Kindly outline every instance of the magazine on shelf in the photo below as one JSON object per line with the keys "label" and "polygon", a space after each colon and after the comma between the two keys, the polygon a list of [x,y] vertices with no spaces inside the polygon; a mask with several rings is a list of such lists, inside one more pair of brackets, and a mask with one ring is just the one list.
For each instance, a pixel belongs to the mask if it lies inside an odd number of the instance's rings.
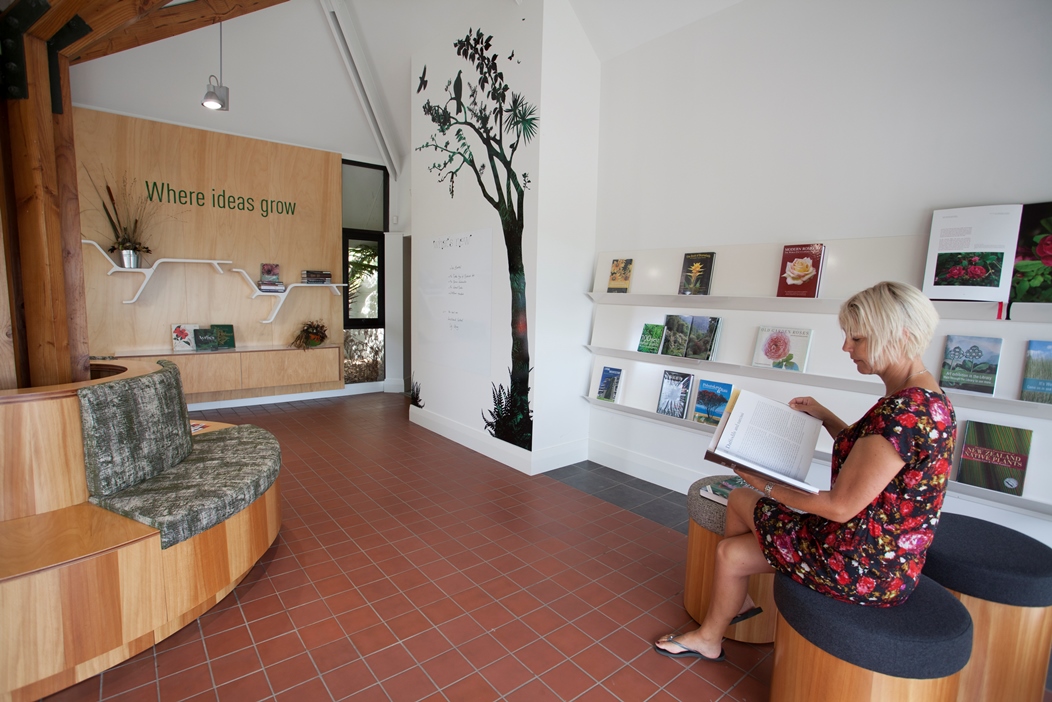
{"label": "magazine on shelf", "polygon": [[612,402],[617,402],[617,393],[622,372],[622,369],[609,367],[604,367],[602,373],[599,384],[597,395],[597,399]]}
{"label": "magazine on shelf", "polygon": [[1024,401],[1052,404],[1052,341],[1029,340],[1027,348],[1020,399]]}
{"label": "magazine on shelf", "polygon": [[972,207],[938,210],[933,212],[922,290],[930,299],[1008,302],[1010,295],[1014,257],[1018,240],[1023,206],[1019,204]]}
{"label": "magazine on shelf", "polygon": [[628,293],[632,271],[633,259],[613,259],[611,266],[607,292],[610,293]]}
{"label": "magazine on shelf", "polygon": [[261,263],[261,268],[260,281],[266,283],[275,283],[280,282],[280,264],[274,263]]}
{"label": "magazine on shelf", "polygon": [[708,361],[714,359],[721,329],[721,317],[693,316],[684,355],[685,357]]}
{"label": "magazine on shelf", "polygon": [[806,370],[806,363],[812,336],[812,330],[765,326],[760,326],[758,332],[752,365],[756,367],[764,367],[799,372]]}
{"label": "magazine on shelf", "polygon": [[212,324],[211,328],[216,340],[216,346],[220,349],[232,349],[236,348],[233,325],[229,324]]}
{"label": "magazine on shelf", "polygon": [[966,421],[959,465],[955,480],[959,482],[1013,495],[1022,496],[1033,430],[978,422]]}
{"label": "magazine on shelf", "polygon": [[685,253],[679,284],[678,295],[708,295],[710,289],[715,252],[704,252],[700,253]]}
{"label": "magazine on shelf", "polygon": [[694,416],[695,422],[713,426],[717,426],[730,399],[734,387],[730,384],[700,379],[698,384]]}
{"label": "magazine on shelf", "polygon": [[802,412],[794,410],[787,405],[745,390],[735,389],[705,454],[705,459],[730,468],[752,472],[790,487],[816,494],[819,489],[805,482],[822,427],[821,421]]}
{"label": "magazine on shelf", "polygon": [[956,335],[947,335],[940,379],[940,385],[945,389],[993,396],[996,383],[1002,340],[997,338]]}
{"label": "magazine on shelf", "polygon": [[198,351],[214,351],[218,349],[216,337],[211,327],[206,328],[198,328],[193,330],[196,349]]}
{"label": "magazine on shelf", "polygon": [[667,315],[664,327],[664,335],[660,351],[661,355],[683,357],[686,349],[692,323],[692,317],[681,315]]}
{"label": "magazine on shelf", "polygon": [[657,410],[658,414],[684,419],[688,409],[689,398],[693,383],[693,375],[679,372],[666,370],[664,372]]}
{"label": "magazine on shelf", "polygon": [[752,487],[738,476],[732,476],[722,482],[705,486],[700,489],[700,495],[704,498],[727,506],[730,492],[735,489],[743,487],[750,488]]}
{"label": "magazine on shelf", "polygon": [[180,323],[182,324],[172,324],[172,339],[173,351],[196,351],[196,346],[194,332],[200,325],[194,324]]}
{"label": "magazine on shelf", "polygon": [[1052,303],[1052,202],[1023,205],[1015,254],[1014,273],[1009,298],[1010,302],[1035,302]]}
{"label": "magazine on shelf", "polygon": [[776,297],[805,298],[817,298],[822,274],[825,245],[820,243],[787,245],[783,249],[783,254],[777,289]]}
{"label": "magazine on shelf", "polygon": [[664,333],[664,326],[660,324],[644,324],[637,350],[638,352],[654,354],[659,353]]}

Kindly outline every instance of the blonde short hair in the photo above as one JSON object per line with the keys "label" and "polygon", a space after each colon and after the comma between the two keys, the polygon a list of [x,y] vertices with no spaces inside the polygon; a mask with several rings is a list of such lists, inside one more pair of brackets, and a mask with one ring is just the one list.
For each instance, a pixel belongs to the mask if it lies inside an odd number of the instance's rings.
{"label": "blonde short hair", "polygon": [[932,302],[916,288],[904,283],[884,281],[854,295],[842,304],[839,314],[839,323],[846,335],[866,337],[868,344],[869,356],[868,361],[874,368],[884,368],[891,362],[920,356],[932,340],[939,318]]}

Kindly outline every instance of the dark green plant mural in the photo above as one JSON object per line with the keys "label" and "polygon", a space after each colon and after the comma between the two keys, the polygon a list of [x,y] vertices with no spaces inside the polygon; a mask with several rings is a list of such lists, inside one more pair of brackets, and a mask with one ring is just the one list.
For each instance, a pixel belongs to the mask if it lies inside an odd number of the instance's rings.
{"label": "dark green plant mural", "polygon": [[[453,198],[456,179],[462,172],[477,184],[482,195],[500,217],[507,255],[511,300],[511,329],[512,345],[509,389],[493,383],[493,408],[488,419],[483,415],[486,428],[492,436],[529,450],[532,446],[532,411],[528,403],[530,364],[527,327],[526,288],[522,249],[524,195],[530,184],[529,174],[515,172],[513,160],[520,147],[528,143],[537,135],[539,121],[536,108],[508,86],[499,65],[500,58],[492,48],[492,37],[470,29],[467,35],[453,43],[457,56],[470,63],[477,78],[465,78],[463,70],[445,84],[443,101],[434,103],[429,98],[422,108],[438,130],[417,150],[433,150],[442,158],[429,167],[441,183],[447,183]],[[426,91],[426,66],[416,92]],[[472,146],[475,141],[483,148],[476,154]]]}

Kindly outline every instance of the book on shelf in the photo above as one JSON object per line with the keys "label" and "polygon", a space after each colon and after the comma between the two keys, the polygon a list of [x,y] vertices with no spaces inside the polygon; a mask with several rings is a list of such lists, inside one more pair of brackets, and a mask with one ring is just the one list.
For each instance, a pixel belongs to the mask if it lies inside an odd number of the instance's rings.
{"label": "book on shelf", "polygon": [[820,243],[798,244],[784,246],[776,297],[805,298],[817,298],[822,274],[825,245]]}
{"label": "book on shelf", "polygon": [[261,263],[260,282],[273,283],[280,282],[280,264],[274,263]]}
{"label": "book on shelf", "polygon": [[685,357],[709,361],[714,358],[719,339],[721,326],[721,317],[693,316],[684,354]]}
{"label": "book on shelf", "polygon": [[217,349],[236,349],[234,331],[232,324],[214,324],[210,326],[216,341]]}
{"label": "book on shelf", "polygon": [[966,420],[959,465],[955,479],[959,482],[1017,496],[1022,496],[1033,430],[985,423]]}
{"label": "book on shelf", "polygon": [[679,284],[678,295],[709,295],[715,252],[702,252],[685,254]]}
{"label": "book on shelf", "polygon": [[173,351],[192,351],[196,350],[196,344],[194,334],[199,325],[195,324],[180,323],[172,325],[172,339]]}
{"label": "book on shelf", "polygon": [[988,395],[994,395],[1002,340],[997,338],[957,335],[947,335],[939,384],[945,389]]}
{"label": "book on shelf", "polygon": [[193,330],[196,349],[198,351],[214,351],[218,349],[216,338],[212,329],[209,327],[207,328],[197,328]]}
{"label": "book on shelf", "polygon": [[1037,302],[1052,303],[1052,202],[1023,205],[1015,254],[1014,272],[1009,297],[1010,302]]}
{"label": "book on shelf", "polygon": [[705,454],[705,459],[732,469],[747,471],[800,490],[816,494],[820,490],[804,481],[809,471],[822,426],[821,421],[802,412],[794,410],[787,405],[745,390],[735,389]]}
{"label": "book on shelf", "polygon": [[723,415],[726,406],[730,399],[733,388],[731,384],[699,379],[695,403],[694,422],[715,426],[718,426],[719,422]]}
{"label": "book on shelf", "polygon": [[657,409],[657,413],[668,416],[685,419],[689,403],[689,398],[693,383],[693,375],[665,369],[662,382]]}
{"label": "book on shelf", "polygon": [[665,320],[664,333],[660,354],[671,356],[684,357],[692,323],[691,316],[677,315],[667,315]]}
{"label": "book on shelf", "polygon": [[208,428],[210,424],[206,422],[191,422],[190,426],[191,428],[191,434],[196,434]]}
{"label": "book on shelf", "polygon": [[628,293],[632,271],[633,259],[614,259],[611,264],[607,293]]}
{"label": "book on shelf", "polygon": [[282,282],[273,283],[264,281],[262,280],[257,282],[258,289],[263,292],[286,292],[286,285]]}
{"label": "book on shelf", "polygon": [[1039,403],[1052,404],[1052,341],[1029,340],[1025,360],[1020,400]]}
{"label": "book on shelf", "polygon": [[700,495],[704,498],[727,506],[730,493],[735,489],[743,487],[751,489],[751,486],[738,476],[732,476],[727,479],[715,484],[706,485],[700,489]]}
{"label": "book on shelf", "polygon": [[604,367],[602,373],[599,384],[597,395],[597,399],[612,402],[616,402],[622,370],[618,368]]}
{"label": "book on shelf", "polygon": [[752,366],[779,369],[800,372],[805,370],[812,334],[812,330],[765,326],[759,326],[756,345]]}
{"label": "book on shelf", "polygon": [[659,353],[664,333],[664,326],[660,324],[644,324],[637,350],[638,352],[655,354]]}
{"label": "book on shelf", "polygon": [[306,284],[331,284],[332,280],[331,273],[330,271],[313,270],[303,270],[301,273],[301,283]]}
{"label": "book on shelf", "polygon": [[934,210],[933,214],[922,288],[923,293],[932,299],[1007,302],[1010,295],[1013,267],[1012,263],[1018,240],[1022,208],[1019,204]]}

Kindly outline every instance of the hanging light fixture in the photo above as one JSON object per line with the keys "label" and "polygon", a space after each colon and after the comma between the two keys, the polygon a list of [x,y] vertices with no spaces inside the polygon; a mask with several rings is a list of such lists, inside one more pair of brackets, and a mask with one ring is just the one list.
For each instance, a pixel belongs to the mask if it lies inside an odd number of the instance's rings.
{"label": "hanging light fixture", "polygon": [[209,76],[209,81],[206,92],[201,104],[208,109],[220,111],[229,111],[229,88],[223,85],[222,78],[222,60],[223,56],[222,45],[222,21],[219,25],[220,35],[220,72],[218,80],[214,74]]}

